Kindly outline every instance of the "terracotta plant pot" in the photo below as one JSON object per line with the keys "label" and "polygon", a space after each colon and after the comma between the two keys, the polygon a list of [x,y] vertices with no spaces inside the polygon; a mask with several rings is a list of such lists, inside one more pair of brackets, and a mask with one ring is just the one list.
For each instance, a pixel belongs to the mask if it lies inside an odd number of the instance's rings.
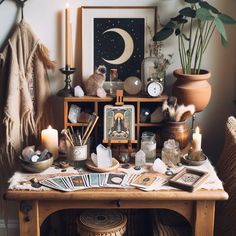
{"label": "terracotta plant pot", "polygon": [[179,69],[174,71],[174,75],[177,79],[173,86],[173,95],[177,97],[178,101],[178,104],[183,104],[185,105],[194,104],[196,109],[196,113],[201,111],[208,105],[211,95],[211,86],[208,82],[207,80],[209,79],[211,75],[208,71],[202,69],[199,75],[189,74],[184,74],[182,73],[182,69]]}
{"label": "terracotta plant pot", "polygon": [[189,128],[186,122],[166,122],[165,125],[162,130],[162,138],[163,142],[169,139],[174,139],[179,142],[180,149],[182,149],[186,147],[188,145],[189,141]]}

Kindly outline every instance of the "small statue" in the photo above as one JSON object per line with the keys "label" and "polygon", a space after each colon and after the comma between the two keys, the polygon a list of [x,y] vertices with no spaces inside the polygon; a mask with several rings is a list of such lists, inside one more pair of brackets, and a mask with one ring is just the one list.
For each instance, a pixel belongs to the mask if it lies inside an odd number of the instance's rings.
{"label": "small statue", "polygon": [[99,65],[98,67],[93,74],[89,76],[89,78],[85,81],[84,82],[84,88],[87,96],[88,95],[97,96],[102,98],[105,97],[106,97],[106,92],[103,88],[103,85],[105,81],[106,77],[106,67],[103,65]]}

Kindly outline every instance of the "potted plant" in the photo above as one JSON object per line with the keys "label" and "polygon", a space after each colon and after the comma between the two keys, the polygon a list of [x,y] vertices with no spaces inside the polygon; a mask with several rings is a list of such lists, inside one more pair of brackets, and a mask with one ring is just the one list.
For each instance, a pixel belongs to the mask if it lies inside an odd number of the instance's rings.
{"label": "potted plant", "polygon": [[171,19],[160,31],[156,33],[153,39],[155,41],[162,41],[174,34],[178,37],[178,48],[182,69],[175,70],[174,74],[177,78],[176,82],[173,86],[173,94],[178,98],[178,102],[185,104],[194,104],[198,112],[203,110],[209,102],[211,94],[211,87],[207,80],[210,76],[209,72],[202,69],[202,60],[211,39],[214,31],[217,30],[221,37],[221,43],[225,48],[227,45],[227,36],[224,24],[235,24],[236,22],[232,17],[222,13],[206,1],[196,0],[186,0],[184,1],[190,5],[180,10],[178,15]]}

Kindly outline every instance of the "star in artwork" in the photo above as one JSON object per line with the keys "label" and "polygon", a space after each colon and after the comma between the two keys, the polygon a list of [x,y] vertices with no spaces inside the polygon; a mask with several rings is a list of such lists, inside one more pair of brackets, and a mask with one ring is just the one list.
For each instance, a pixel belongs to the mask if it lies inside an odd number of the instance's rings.
{"label": "star in artwork", "polygon": [[[134,76],[141,77],[140,68],[141,70],[141,63],[144,57],[144,19],[138,18],[139,19],[133,18],[130,19],[126,18],[94,18],[94,66],[105,64],[109,73],[111,68],[116,68],[118,71],[119,79],[124,80],[128,77],[133,75]],[[107,78],[109,78],[109,74],[108,72]]]}

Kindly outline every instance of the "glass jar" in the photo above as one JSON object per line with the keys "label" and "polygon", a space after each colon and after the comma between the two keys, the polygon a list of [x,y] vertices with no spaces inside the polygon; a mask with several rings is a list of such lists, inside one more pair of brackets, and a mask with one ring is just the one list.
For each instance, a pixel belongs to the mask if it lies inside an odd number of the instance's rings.
{"label": "glass jar", "polygon": [[154,162],[156,158],[156,137],[154,133],[150,132],[143,132],[141,138],[141,149],[146,155],[146,162]]}
{"label": "glass jar", "polygon": [[167,166],[172,167],[178,164],[180,161],[181,152],[179,147],[179,143],[173,139],[170,139],[164,142],[164,146],[161,154],[162,160]]}
{"label": "glass jar", "polygon": [[118,72],[117,69],[110,69],[110,79],[109,94],[112,96],[116,96],[116,90],[121,89],[123,89],[124,83],[120,80],[118,76]]}
{"label": "glass jar", "polygon": [[154,81],[160,83],[163,87],[164,89],[164,83],[166,75],[166,71],[162,69],[161,70],[161,65],[157,57],[151,56],[144,58],[143,62],[142,60],[141,71],[142,87],[142,91],[144,94],[148,94],[147,92],[147,88],[150,83]]}

